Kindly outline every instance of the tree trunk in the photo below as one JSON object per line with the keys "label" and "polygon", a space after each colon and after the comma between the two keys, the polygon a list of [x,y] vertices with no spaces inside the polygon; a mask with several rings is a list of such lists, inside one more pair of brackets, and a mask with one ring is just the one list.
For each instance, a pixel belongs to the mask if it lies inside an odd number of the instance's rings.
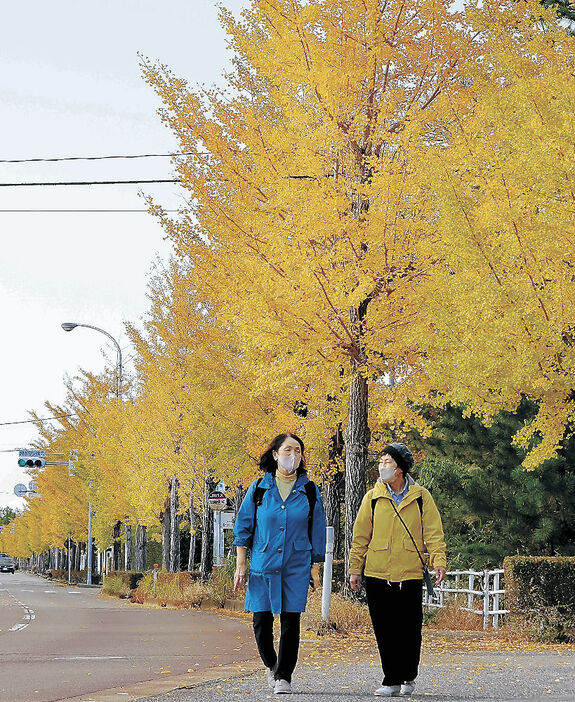
{"label": "tree trunk", "polygon": [[117,521],[114,526],[113,535],[113,553],[112,566],[114,571],[120,571],[122,568],[121,539],[121,522]]}
{"label": "tree trunk", "polygon": [[125,526],[125,535],[126,539],[124,553],[125,551],[125,570],[130,572],[133,568],[132,557],[132,528],[130,524],[126,523]]}
{"label": "tree trunk", "polygon": [[146,526],[137,523],[136,527],[135,550],[135,570],[141,573],[145,571],[146,567]]}
{"label": "tree trunk", "polygon": [[234,511],[236,517],[239,510],[242,502],[245,495],[245,492],[242,486],[238,484],[235,489],[234,502]]}
{"label": "tree trunk", "polygon": [[200,567],[201,579],[205,581],[210,577],[213,567],[213,538],[214,534],[213,523],[213,514],[208,504],[208,500],[209,494],[213,491],[215,484],[211,477],[206,477],[205,484],[202,521],[203,520],[201,555],[201,563]]}
{"label": "tree trunk", "polygon": [[179,504],[178,488],[179,482],[175,476],[171,479],[170,492],[170,541],[169,572],[176,572],[180,571],[180,525],[181,515],[178,514]]}
{"label": "tree trunk", "polygon": [[76,546],[75,553],[74,570],[78,571],[80,570],[81,558],[81,551],[82,553],[81,545],[79,542]]}
{"label": "tree trunk", "polygon": [[345,432],[346,463],[345,468],[345,585],[349,578],[349,553],[352,542],[354,522],[365,493],[365,485],[370,431],[368,421],[368,384],[356,362],[354,363],[349,393],[349,411],[348,422]]}
{"label": "tree trunk", "polygon": [[191,572],[194,568],[194,564],[196,544],[196,515],[194,510],[193,497],[193,492],[194,482],[192,479],[190,487],[189,512],[190,532],[190,540],[188,562],[188,571]]}
{"label": "tree trunk", "polygon": [[160,515],[162,530],[162,569],[169,572],[170,560],[169,556],[170,552],[170,527],[171,523],[170,506],[170,495],[169,493],[164,502],[164,510]]}
{"label": "tree trunk", "polygon": [[334,543],[333,552],[336,559],[341,552],[341,496],[343,484],[343,474],[339,472],[334,475],[330,481],[324,484],[323,489],[323,498],[326,515],[326,525],[334,527]]}
{"label": "tree trunk", "polygon": [[341,530],[341,503],[344,492],[344,473],[342,469],[342,461],[344,453],[344,440],[341,423],[339,423],[333,436],[330,443],[329,454],[330,466],[336,469],[332,476],[330,482],[324,485],[324,500],[326,512],[327,525],[334,527],[334,541],[333,554],[334,558],[341,558],[343,553],[343,548]]}

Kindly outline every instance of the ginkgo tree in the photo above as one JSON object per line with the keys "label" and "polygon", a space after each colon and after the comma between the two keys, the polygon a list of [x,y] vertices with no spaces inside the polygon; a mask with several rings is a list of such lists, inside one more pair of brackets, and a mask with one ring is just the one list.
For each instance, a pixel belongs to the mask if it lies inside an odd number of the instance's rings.
{"label": "ginkgo tree", "polygon": [[449,146],[430,154],[429,165],[436,176],[437,208],[442,234],[436,245],[436,255],[447,263],[444,268],[425,280],[411,309],[428,328],[428,335],[413,340],[425,355],[425,370],[438,392],[432,400],[442,403],[466,404],[468,409],[489,421],[500,409],[513,411],[524,396],[538,402],[538,415],[518,432],[515,440],[528,452],[523,464],[530,469],[549,459],[572,433],[575,414],[575,174],[573,170],[573,131],[575,127],[575,39],[556,24],[552,10],[545,12],[537,2],[496,2],[488,0],[468,15],[482,37],[482,61],[469,64],[466,70],[478,97],[469,118],[462,121],[454,110],[450,123]]}
{"label": "ginkgo tree", "polygon": [[[353,519],[363,495],[370,433],[368,406],[386,393],[385,375],[415,360],[397,343],[392,352],[389,341],[399,337],[404,315],[389,303],[402,290],[408,291],[435,266],[433,245],[439,236],[430,194],[426,154],[431,144],[442,139],[447,110],[459,105],[466,111],[467,88],[460,71],[461,57],[475,51],[458,14],[450,11],[448,2],[366,0],[355,4],[340,0],[254,0],[238,22],[224,10],[221,17],[235,54],[233,71],[228,75],[228,90],[193,90],[165,68],[144,62],[144,74],[164,101],[163,118],[179,138],[181,150],[189,155],[176,163],[181,182],[190,192],[189,209],[172,222],[155,206],[179,252],[190,261],[189,284],[212,302],[220,324],[235,330],[245,360],[257,378],[254,394],[264,387],[273,389],[278,399],[293,394],[316,414],[325,415],[337,406],[331,430],[343,416],[346,423],[346,540],[349,547]],[[412,414],[407,406],[397,407],[396,421]]]}

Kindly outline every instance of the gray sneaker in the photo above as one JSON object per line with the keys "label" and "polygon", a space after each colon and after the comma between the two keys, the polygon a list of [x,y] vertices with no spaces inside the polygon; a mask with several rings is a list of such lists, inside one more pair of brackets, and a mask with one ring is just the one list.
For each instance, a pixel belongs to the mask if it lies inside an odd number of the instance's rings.
{"label": "gray sneaker", "polygon": [[266,672],[266,682],[271,689],[275,689],[275,682],[274,671],[271,669],[267,669]]}
{"label": "gray sneaker", "polygon": [[401,685],[400,695],[411,695],[413,692],[415,688],[416,684],[415,680],[411,680],[413,681],[407,681]]}
{"label": "gray sneaker", "polygon": [[379,688],[375,690],[374,695],[379,696],[386,696],[390,697],[395,696],[399,696],[400,692],[400,685],[396,685],[388,686],[384,685]]}
{"label": "gray sneaker", "polygon": [[291,694],[292,692],[291,684],[287,681],[282,679],[275,680],[274,694]]}

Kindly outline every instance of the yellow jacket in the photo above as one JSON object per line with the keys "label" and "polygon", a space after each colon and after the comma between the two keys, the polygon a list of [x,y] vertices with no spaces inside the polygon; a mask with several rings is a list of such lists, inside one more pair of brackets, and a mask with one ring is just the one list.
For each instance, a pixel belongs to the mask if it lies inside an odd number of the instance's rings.
{"label": "yellow jacket", "polygon": [[[405,580],[422,578],[422,566],[414,545],[392,506],[392,498],[385,483],[378,481],[373,488],[367,492],[363,499],[354,525],[352,546],[349,557],[350,565],[350,574],[360,574],[364,569],[365,575],[397,582]],[[429,554],[429,564],[432,569],[441,566],[446,567],[445,541],[440,515],[432,497],[428,490],[417,484],[408,476],[410,486],[407,494],[396,508],[410,531],[424,560],[424,540]],[[423,520],[417,500],[418,496],[422,498]],[[376,499],[373,522],[372,526],[372,499]]]}

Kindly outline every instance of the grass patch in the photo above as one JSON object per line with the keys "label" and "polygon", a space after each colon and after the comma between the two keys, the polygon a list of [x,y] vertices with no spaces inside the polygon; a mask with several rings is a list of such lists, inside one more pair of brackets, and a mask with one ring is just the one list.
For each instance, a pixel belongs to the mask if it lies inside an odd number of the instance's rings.
{"label": "grass patch", "polygon": [[137,588],[131,592],[132,601],[138,603],[153,603],[165,606],[184,608],[199,607],[204,599],[210,598],[210,588],[200,581],[192,579],[189,572],[170,573],[158,572],[156,583],[152,572],[145,574],[139,583]]}
{"label": "grass patch", "polygon": [[430,612],[430,620],[427,621],[428,625],[434,628],[450,631],[483,631],[483,617],[463,609],[454,603],[448,603],[444,608],[436,608],[434,617]]}
{"label": "grass patch", "polygon": [[[359,631],[371,630],[371,622],[367,606],[353,599],[347,599],[339,593],[332,593],[329,617],[328,629],[334,629],[338,632],[347,634]],[[305,625],[316,631],[321,631],[326,627],[321,618],[321,603],[322,597],[321,588],[309,594],[305,618]]]}
{"label": "grass patch", "polygon": [[129,598],[131,591],[129,585],[120,573],[111,573],[105,578],[101,593],[122,598]]}

